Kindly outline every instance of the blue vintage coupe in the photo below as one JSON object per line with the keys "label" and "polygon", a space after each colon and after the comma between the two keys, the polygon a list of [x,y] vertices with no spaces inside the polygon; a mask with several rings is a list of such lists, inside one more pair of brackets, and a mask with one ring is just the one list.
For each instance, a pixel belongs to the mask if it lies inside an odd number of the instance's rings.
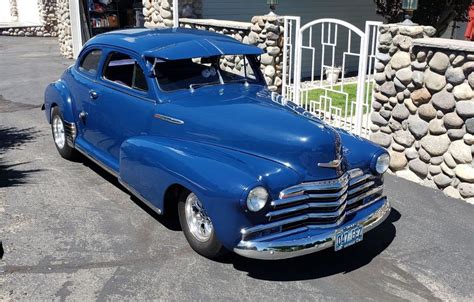
{"label": "blue vintage coupe", "polygon": [[83,48],[75,65],[68,68],[60,79],[47,87],[43,109],[50,124],[56,147],[62,157],[69,159],[81,153],[115,176],[134,195],[159,214],[166,214],[179,221],[186,238],[193,249],[208,258],[216,258],[231,250],[245,257],[261,259],[280,259],[298,256],[333,247],[336,251],[361,241],[364,233],[379,225],[390,213],[390,203],[383,194],[383,175],[389,164],[389,156],[385,150],[366,140],[330,126],[299,107],[268,90],[260,68],[259,56],[263,51],[257,47],[243,44],[227,36],[209,32],[186,29],[168,29],[162,30],[134,29],[106,33],[89,40]]}

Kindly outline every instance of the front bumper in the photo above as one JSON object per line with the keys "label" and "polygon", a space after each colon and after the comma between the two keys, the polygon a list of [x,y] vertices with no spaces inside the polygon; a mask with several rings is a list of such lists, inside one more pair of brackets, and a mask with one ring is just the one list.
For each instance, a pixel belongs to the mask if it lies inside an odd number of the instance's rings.
{"label": "front bumper", "polygon": [[372,203],[368,206],[356,212],[352,217],[347,219],[341,224],[337,228],[325,229],[315,227],[307,227],[305,231],[300,233],[270,241],[240,241],[238,245],[234,248],[234,252],[244,257],[265,260],[274,260],[292,258],[320,251],[334,246],[335,235],[337,230],[345,228],[354,224],[360,224],[364,230],[364,234],[382,223],[389,215],[391,208],[390,203],[386,197],[382,197]]}

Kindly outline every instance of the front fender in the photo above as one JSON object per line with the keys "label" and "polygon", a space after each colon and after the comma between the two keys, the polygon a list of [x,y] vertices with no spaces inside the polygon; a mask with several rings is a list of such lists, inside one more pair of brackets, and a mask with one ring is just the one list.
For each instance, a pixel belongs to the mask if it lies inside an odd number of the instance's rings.
{"label": "front fender", "polygon": [[48,85],[45,91],[44,98],[44,105],[45,115],[48,123],[51,123],[51,108],[54,106],[58,106],[65,120],[70,122],[74,121],[73,111],[73,107],[71,95],[68,88],[63,80],[59,80]]}
{"label": "front fender", "polygon": [[375,159],[383,153],[387,153],[387,151],[378,145],[368,140],[350,133],[346,131],[341,129],[337,129],[338,132],[341,138],[343,149],[343,154],[347,161],[348,165],[348,170],[359,168],[366,172],[368,172],[371,168]]}
{"label": "front fender", "polygon": [[210,145],[170,138],[145,136],[132,138],[124,142],[121,147],[120,158],[120,179],[135,190],[159,209],[164,210],[164,196],[167,188],[175,184],[181,185],[194,192],[202,202],[215,227],[217,237],[227,248],[232,249],[240,240],[240,230],[258,223],[263,218],[247,211],[243,201],[246,197],[245,191],[259,185],[269,188],[271,195],[275,195],[280,190],[289,184],[297,182],[298,176],[295,172],[276,163],[250,155]]}

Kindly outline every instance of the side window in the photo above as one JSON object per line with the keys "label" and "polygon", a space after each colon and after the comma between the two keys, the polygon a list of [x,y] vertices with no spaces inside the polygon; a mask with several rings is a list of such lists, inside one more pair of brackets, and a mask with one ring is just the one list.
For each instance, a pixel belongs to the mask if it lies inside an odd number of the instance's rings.
{"label": "side window", "polygon": [[243,55],[224,55],[220,57],[219,63],[222,73],[222,77],[226,80],[230,81],[235,80],[246,79],[252,81],[256,81],[257,79],[253,69],[249,63],[249,61],[247,57]]}
{"label": "side window", "polygon": [[147,91],[148,88],[145,75],[139,64],[132,58],[128,55],[121,53],[117,52],[113,52],[109,54],[105,68],[104,67],[103,77],[108,80],[118,84],[142,91]]}
{"label": "side window", "polygon": [[81,62],[79,66],[79,70],[86,73],[93,75],[96,75],[97,73],[98,68],[102,52],[101,50],[93,50],[88,53],[85,56]]}

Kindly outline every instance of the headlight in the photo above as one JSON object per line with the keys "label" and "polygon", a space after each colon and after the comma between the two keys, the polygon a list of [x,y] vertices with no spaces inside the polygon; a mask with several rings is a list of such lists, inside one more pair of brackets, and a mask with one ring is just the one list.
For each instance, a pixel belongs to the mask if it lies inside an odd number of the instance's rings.
{"label": "headlight", "polygon": [[265,205],[268,199],[268,195],[269,195],[266,189],[262,187],[256,187],[250,191],[247,198],[247,207],[250,211],[255,212],[256,212],[262,209]]}
{"label": "headlight", "polygon": [[375,166],[375,169],[378,174],[382,174],[386,172],[389,166],[390,162],[390,158],[389,154],[385,153],[383,153],[377,158]]}

